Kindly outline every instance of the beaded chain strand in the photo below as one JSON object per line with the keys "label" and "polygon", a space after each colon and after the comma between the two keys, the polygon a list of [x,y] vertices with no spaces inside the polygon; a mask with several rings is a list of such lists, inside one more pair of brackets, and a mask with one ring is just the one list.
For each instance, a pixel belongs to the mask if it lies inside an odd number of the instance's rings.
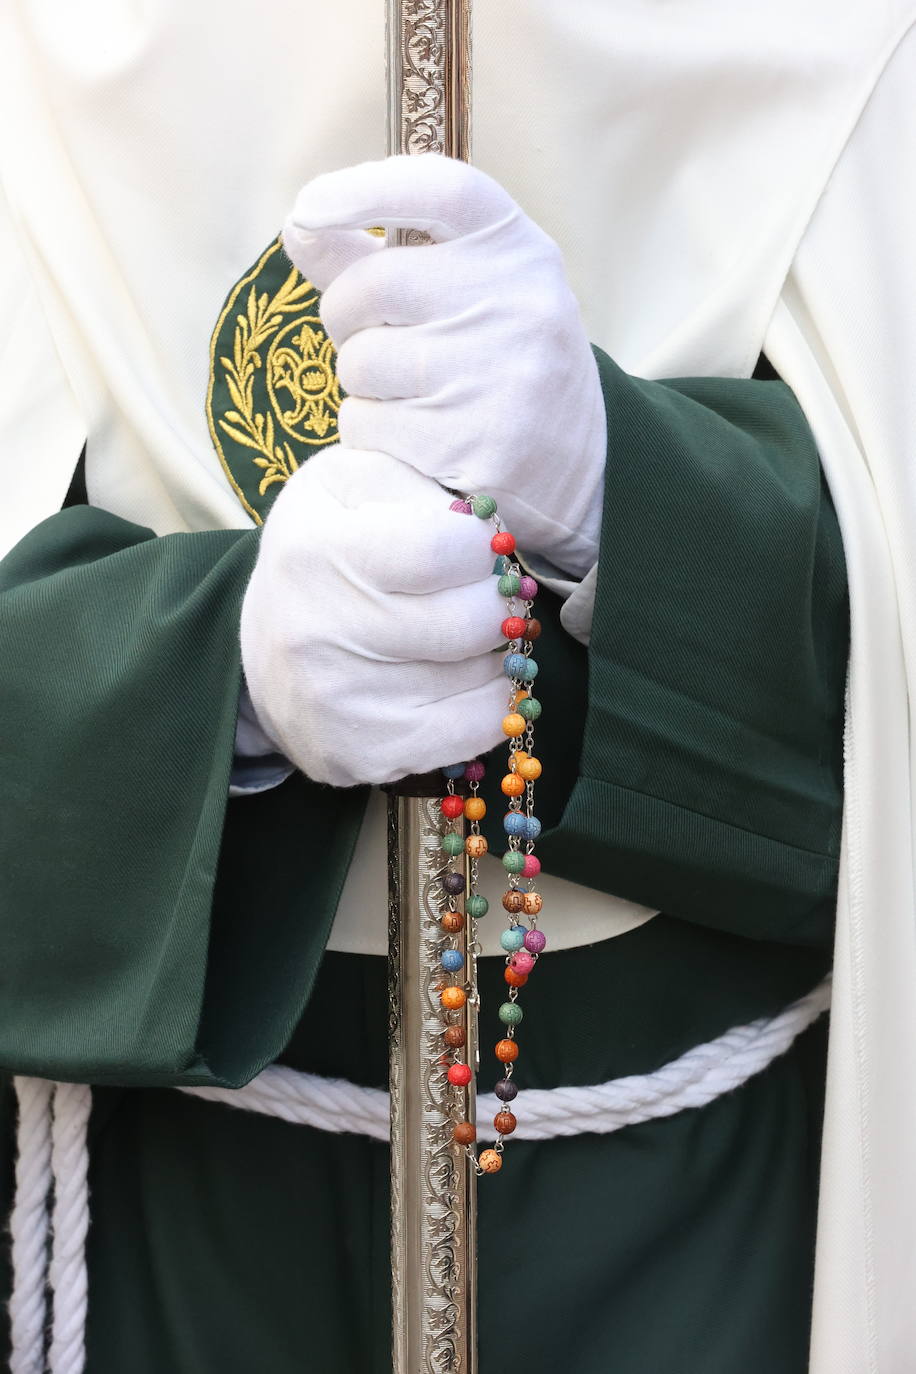
{"label": "beaded chain strand", "polygon": [[[509,1107],[519,1092],[512,1075],[519,1051],[515,1033],[524,1016],[518,998],[548,941],[537,923],[544,902],[534,886],[541,866],[533,850],[542,828],[534,812],[535,788],[542,766],[534,754],[534,724],[543,709],[530,690],[539,668],[531,653],[542,626],[531,614],[538,587],[514,559],[515,538],[501,527],[494,498],[482,495],[454,501],[450,509],[491,521],[496,529],[490,544],[496,556],[494,572],[508,612],[500,627],[508,646],[502,667],[510,685],[507,713],[501,725],[509,743],[508,770],[500,784],[509,806],[503,822],[508,846],[502,860],[509,884],[501,902],[511,921],[499,939],[506,956],[507,999],[497,1011],[505,1032],[494,1048],[504,1076],[495,1084],[495,1094],[503,1105],[493,1122],[497,1135],[495,1146],[475,1156],[476,1126],[468,1119],[467,1090],[474,1075],[466,1055],[466,1033],[455,1017],[469,1002],[476,1015],[480,1005],[476,979],[477,921],[487,914],[489,904],[478,888],[479,860],[489,847],[479,828],[487,807],[478,792],[486,770],[480,759],[442,769],[448,789],[439,806],[444,816],[454,823],[440,841],[443,852],[456,863],[441,879],[449,907],[440,920],[445,938],[440,960],[451,983],[440,990],[445,1051],[440,1061],[455,1092],[453,1138],[467,1150],[479,1175],[501,1170],[505,1139],[515,1131],[518,1121]],[[468,967],[455,939],[467,919],[469,923]],[[455,783],[463,778],[471,794],[465,799],[456,794]],[[463,839],[456,826],[462,816],[469,822],[469,834]],[[469,861],[467,892],[465,876],[457,864],[466,854]],[[465,894],[464,915],[457,909],[460,895]]]}

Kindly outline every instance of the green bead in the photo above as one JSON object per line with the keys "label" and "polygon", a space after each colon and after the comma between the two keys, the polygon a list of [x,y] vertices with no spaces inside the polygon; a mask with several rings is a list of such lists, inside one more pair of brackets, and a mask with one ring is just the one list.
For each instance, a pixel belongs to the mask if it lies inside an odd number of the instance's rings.
{"label": "green bead", "polygon": [[518,593],[520,588],[520,578],[517,574],[503,574],[498,580],[498,590],[500,595],[507,598],[515,597]]}
{"label": "green bead", "polygon": [[516,710],[527,720],[532,721],[536,720],[541,716],[542,708],[540,701],[533,697],[523,698],[517,705]]}
{"label": "green bead", "polygon": [[497,503],[494,498],[487,495],[481,494],[471,498],[471,505],[474,514],[482,519],[488,519],[494,515],[497,509]]}
{"label": "green bead", "polygon": [[489,904],[487,899],[480,895],[475,894],[467,897],[466,902],[466,911],[468,916],[474,919],[479,919],[485,916],[489,909]]}
{"label": "green bead", "polygon": [[516,1026],[522,1021],[524,1012],[521,1007],[515,1002],[506,1002],[501,1005],[498,1012],[499,1019],[505,1026]]}
{"label": "green bead", "polygon": [[464,842],[461,836],[451,832],[443,836],[441,842],[441,847],[444,852],[450,856],[456,856],[462,853],[464,849]]}
{"label": "green bead", "polygon": [[525,856],[520,852],[516,850],[509,850],[504,853],[502,859],[503,865],[508,873],[515,874],[522,872],[525,861]]}

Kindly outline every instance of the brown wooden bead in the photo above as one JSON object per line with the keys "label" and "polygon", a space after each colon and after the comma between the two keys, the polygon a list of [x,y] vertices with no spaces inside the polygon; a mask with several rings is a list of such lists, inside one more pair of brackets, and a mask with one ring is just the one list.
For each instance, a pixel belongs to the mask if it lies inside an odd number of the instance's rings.
{"label": "brown wooden bead", "polygon": [[464,1146],[469,1145],[475,1142],[477,1134],[475,1126],[469,1122],[462,1122],[456,1124],[453,1129],[453,1138],[459,1144]]}
{"label": "brown wooden bead", "polygon": [[494,1118],[494,1127],[499,1135],[509,1135],[513,1133],[517,1126],[517,1119],[513,1113],[508,1111],[501,1111]]}
{"label": "brown wooden bead", "polygon": [[446,1045],[450,1048],[454,1049],[463,1047],[466,1042],[466,1033],[464,1027],[457,1025],[449,1025],[444,1032],[444,1038]]}
{"label": "brown wooden bead", "polygon": [[542,631],[542,626],[540,621],[535,618],[527,619],[523,635],[524,639],[533,641],[539,637]]}
{"label": "brown wooden bead", "polygon": [[531,915],[538,915],[541,911],[543,907],[543,899],[540,893],[534,892],[528,892],[523,895],[523,909],[526,914]]}
{"label": "brown wooden bead", "polygon": [[524,909],[524,895],[519,891],[510,889],[503,895],[502,904],[506,911],[510,913],[516,914],[520,912]]}
{"label": "brown wooden bead", "polygon": [[465,842],[465,849],[467,854],[473,858],[478,858],[487,853],[488,847],[488,843],[484,836],[478,835],[470,835]]}
{"label": "brown wooden bead", "polygon": [[464,925],[464,918],[462,914],[457,912],[448,912],[441,918],[441,925],[444,930],[450,933],[456,933],[462,929]]}
{"label": "brown wooden bead", "polygon": [[502,1168],[502,1157],[496,1150],[488,1149],[481,1153],[478,1162],[484,1173],[496,1173]]}

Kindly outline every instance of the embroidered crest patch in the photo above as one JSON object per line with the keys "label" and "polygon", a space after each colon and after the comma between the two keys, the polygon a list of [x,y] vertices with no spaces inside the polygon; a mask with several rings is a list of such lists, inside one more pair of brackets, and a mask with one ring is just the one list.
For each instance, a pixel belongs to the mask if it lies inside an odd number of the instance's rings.
{"label": "embroidered crest patch", "polygon": [[281,486],[313,452],[337,441],[337,417],[342,398],[335,370],[335,352],[319,321],[317,289],[291,265],[278,238],[232,290],[218,320],[211,341],[207,412],[211,436],[223,467],[244,508],[260,525]]}

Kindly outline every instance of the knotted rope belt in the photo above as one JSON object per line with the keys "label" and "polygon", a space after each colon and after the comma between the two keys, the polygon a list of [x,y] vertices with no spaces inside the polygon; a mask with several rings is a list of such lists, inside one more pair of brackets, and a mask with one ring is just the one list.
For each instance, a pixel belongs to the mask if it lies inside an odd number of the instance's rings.
{"label": "knotted rope belt", "polygon": [[[17,1076],[14,1082],[19,1106],[15,1200],[11,1216],[13,1286],[10,1307],[12,1349],[9,1374],[82,1374],[85,1362],[85,1329],[88,1293],[85,1244],[89,1221],[87,1128],[91,1106],[90,1087]],[[830,978],[773,1018],[760,1018],[690,1050],[652,1073],[618,1078],[596,1086],[525,1090],[526,1113],[516,1137],[537,1142],[587,1133],[605,1134],[704,1105],[744,1084],[783,1054],[830,1006]],[[189,1095],[333,1133],[358,1133],[383,1142],[388,1140],[388,1092],[273,1065],[241,1089],[182,1087]],[[479,1098],[481,1119],[492,1114],[500,1105],[492,1094]]]}

